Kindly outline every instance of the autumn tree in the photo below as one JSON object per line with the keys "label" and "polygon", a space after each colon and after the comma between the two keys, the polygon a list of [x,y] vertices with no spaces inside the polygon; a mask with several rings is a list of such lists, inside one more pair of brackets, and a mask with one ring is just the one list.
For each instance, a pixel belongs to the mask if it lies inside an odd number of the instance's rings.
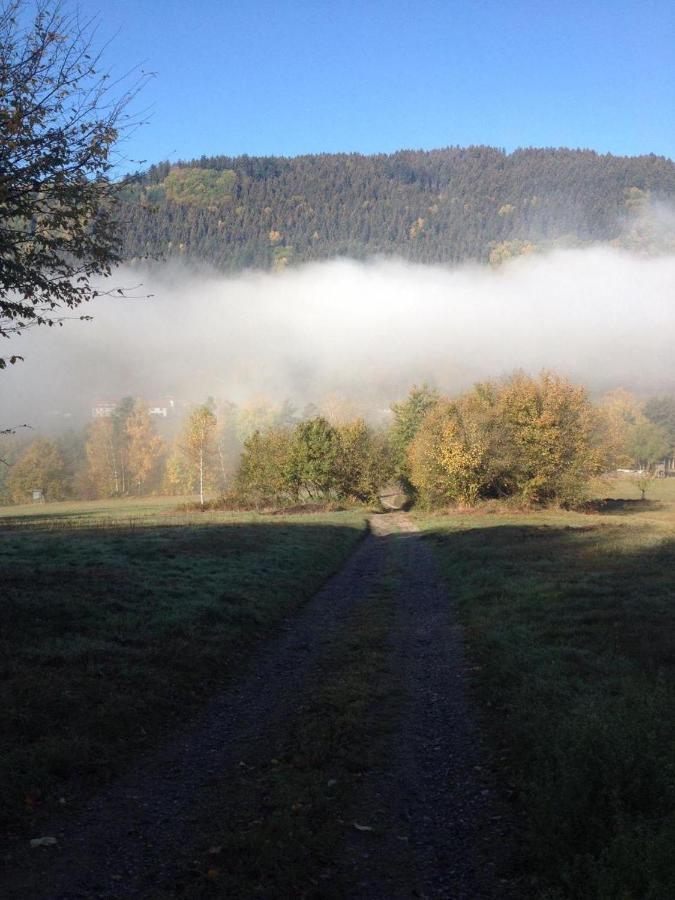
{"label": "autumn tree", "polygon": [[121,481],[118,458],[115,445],[115,426],[111,417],[106,417],[93,422],[89,429],[88,438],[85,446],[88,468],[88,476],[94,494],[99,497],[108,497],[120,495]]}
{"label": "autumn tree", "polygon": [[236,435],[241,443],[257,431],[262,432],[278,424],[278,410],[263,397],[257,396],[252,398],[237,410]]}
{"label": "autumn tree", "polygon": [[125,496],[130,490],[129,454],[131,438],[128,429],[128,423],[136,405],[132,397],[125,397],[117,405],[111,415],[92,423],[89,429],[86,447],[90,482],[96,496]]}
{"label": "autumn tree", "polygon": [[117,492],[122,495],[126,495],[130,489],[129,478],[129,452],[130,436],[128,430],[128,423],[134,409],[135,403],[132,397],[128,396],[121,399],[115,408],[111,416],[112,428],[112,440],[116,463],[116,470],[118,474],[119,486]]}
{"label": "autumn tree", "polygon": [[628,444],[632,431],[646,421],[641,404],[637,397],[624,389],[618,388],[604,395],[597,404],[596,444],[602,450],[604,469],[628,468],[634,466],[634,455]]}
{"label": "autumn tree", "polygon": [[68,495],[68,480],[65,462],[57,446],[47,438],[41,437],[33,441],[24,453],[11,468],[7,485],[11,498],[16,502],[26,502],[33,490],[40,490],[46,500],[62,500]]}
{"label": "autumn tree", "polygon": [[409,482],[408,450],[425,416],[436,404],[439,400],[439,394],[425,383],[420,386],[414,385],[411,389],[406,399],[392,405],[393,420],[389,437],[398,476],[406,486]]}
{"label": "autumn tree", "polygon": [[210,406],[205,404],[195,409],[188,418],[179,441],[179,448],[186,466],[186,473],[191,487],[199,489],[200,505],[204,506],[204,491],[214,483],[217,473],[217,452],[216,441],[217,419]]}
{"label": "autumn tree", "polygon": [[18,428],[0,428],[0,503],[10,499],[7,482],[12,466],[23,454],[30,443],[30,429],[26,427],[17,429]]}
{"label": "autumn tree", "polygon": [[235,481],[236,491],[242,498],[258,507],[274,504],[288,500],[297,501],[299,488],[291,455],[292,440],[290,430],[278,427],[268,429],[263,432],[257,431],[245,441],[238,470]]}
{"label": "autumn tree", "polygon": [[182,441],[180,435],[173,442],[166,459],[161,490],[168,494],[175,495],[192,492],[195,486],[194,472],[182,449]]}
{"label": "autumn tree", "polygon": [[[118,186],[112,182],[113,152],[121,133],[133,123],[126,110],[140,85],[138,81],[126,89],[101,69],[101,56],[93,47],[93,27],[81,25],[76,14],[68,14],[60,0],[6,0],[0,8],[0,261],[0,337],[16,336],[29,326],[61,324],[66,313],[98,295],[94,279],[108,275],[121,258],[117,219],[115,214]],[[0,369],[20,357],[0,358]]]}
{"label": "autumn tree", "polygon": [[408,469],[411,482],[421,503],[427,506],[439,506],[449,503],[471,504],[491,492],[489,458],[490,446],[485,433],[476,419],[466,414],[465,403],[440,400],[427,412],[409,448],[408,455]]}
{"label": "autumn tree", "polygon": [[389,445],[383,435],[372,431],[363,419],[357,419],[338,427],[339,453],[337,460],[337,492],[343,497],[366,503],[377,502],[380,490],[393,476],[394,467]]}
{"label": "autumn tree", "polygon": [[443,400],[427,413],[408,452],[411,482],[424,502],[432,506],[450,502],[472,503],[484,498],[516,496],[528,503],[562,502],[567,504],[578,499],[588,479],[601,468],[601,455],[594,445],[596,414],[585,390],[552,373],[544,372],[536,379],[520,373],[502,381],[481,383],[454,401]]}
{"label": "autumn tree", "polygon": [[675,418],[672,413],[675,406],[671,398],[652,398],[645,403],[621,388],[604,395],[598,407],[599,432],[598,443],[604,454],[606,468],[649,468],[672,453],[675,436]]}
{"label": "autumn tree", "polygon": [[512,455],[512,470],[516,492],[527,502],[572,502],[577,499],[589,478],[600,470],[602,461],[600,454],[593,445],[595,422],[595,411],[585,388],[574,384],[553,372],[544,372],[536,379],[520,373],[505,381],[499,393],[506,441]]}
{"label": "autumn tree", "polygon": [[126,455],[129,485],[140,495],[147,486],[149,481],[158,470],[162,457],[164,448],[162,439],[156,433],[146,405],[141,400],[136,400],[125,422],[126,442]]}
{"label": "autumn tree", "polygon": [[231,482],[236,473],[242,448],[237,432],[238,410],[237,406],[228,400],[219,405],[217,414],[219,425],[217,435],[216,445],[220,480],[223,488]]}
{"label": "autumn tree", "polygon": [[326,419],[332,426],[336,427],[353,421],[359,417],[359,405],[353,400],[348,398],[343,394],[337,391],[332,391],[321,397],[318,403],[318,415]]}

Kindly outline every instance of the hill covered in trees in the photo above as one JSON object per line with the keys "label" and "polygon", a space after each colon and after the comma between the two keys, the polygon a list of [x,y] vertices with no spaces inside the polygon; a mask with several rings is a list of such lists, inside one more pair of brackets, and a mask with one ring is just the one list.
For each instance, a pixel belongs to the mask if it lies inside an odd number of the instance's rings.
{"label": "hill covered in trees", "polygon": [[123,239],[128,257],[180,257],[205,261],[224,271],[279,268],[295,263],[345,256],[359,259],[375,255],[393,255],[423,263],[493,262],[540,247],[623,240],[640,247],[660,240],[644,223],[643,211],[652,203],[675,203],[675,162],[659,156],[619,157],[586,150],[524,149],[508,154],[497,148],[478,146],[427,151],[402,151],[389,155],[325,154],[294,157],[203,157],[195,161],[153,165],[125,188],[120,209]]}

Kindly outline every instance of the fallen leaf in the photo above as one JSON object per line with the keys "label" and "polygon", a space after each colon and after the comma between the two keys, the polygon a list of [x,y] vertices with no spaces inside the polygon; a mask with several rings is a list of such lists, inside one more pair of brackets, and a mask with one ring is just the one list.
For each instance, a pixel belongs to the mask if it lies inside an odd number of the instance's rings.
{"label": "fallen leaf", "polygon": [[362,832],[369,832],[373,830],[374,829],[370,826],[364,825],[357,824],[359,823],[354,822],[354,827],[358,830]]}

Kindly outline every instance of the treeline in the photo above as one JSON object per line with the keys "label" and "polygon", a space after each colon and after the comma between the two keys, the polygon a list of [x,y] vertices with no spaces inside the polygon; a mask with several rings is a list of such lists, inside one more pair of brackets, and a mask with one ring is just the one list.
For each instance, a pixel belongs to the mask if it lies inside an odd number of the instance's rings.
{"label": "treeline", "polygon": [[615,390],[594,403],[585,388],[547,371],[535,378],[519,372],[505,379],[481,382],[457,397],[445,397],[427,386],[413,387],[407,397],[392,406],[389,424],[375,428],[334,397],[323,410],[308,406],[301,414],[287,401],[278,408],[261,402],[242,408],[212,400],[189,411],[172,440],[160,436],[144,402],[125,397],[111,415],[94,421],[83,433],[72,432],[56,438],[4,436],[0,496],[4,502],[27,502],[36,490],[47,500],[107,498],[150,494],[199,495],[202,506],[206,500],[260,508],[318,501],[376,503],[384,486],[398,481],[413,502],[435,508],[456,504],[469,505],[488,499],[511,499],[528,504],[574,504],[582,498],[589,479],[599,473],[623,468],[665,474],[675,453],[675,395],[640,400],[625,390]]}
{"label": "treeline", "polygon": [[202,490],[212,496],[223,492],[233,484],[245,443],[256,433],[266,433],[269,428],[290,429],[302,422],[323,415],[334,421],[344,421],[356,415],[354,405],[339,395],[330,394],[321,399],[321,410],[312,403],[299,410],[288,400],[277,406],[256,398],[241,406],[228,401],[216,402],[213,398],[188,412],[183,421],[152,418],[143,400],[126,397],[118,403],[111,415],[94,420],[83,430],[71,430],[55,436],[34,436],[30,429],[0,436],[0,502],[26,502],[34,491],[40,491],[46,500],[89,499],[155,494],[191,494]]}
{"label": "treeline", "polygon": [[454,263],[469,260],[494,262],[550,244],[626,239],[637,248],[675,248],[674,235],[657,233],[638,218],[649,200],[672,202],[675,197],[675,162],[658,156],[618,157],[586,150],[524,149],[508,154],[497,148],[477,146],[429,151],[401,151],[390,155],[324,154],[295,157],[216,157],[152,166],[125,189],[118,210],[127,257],[176,257],[204,261],[224,271],[281,268],[289,264],[346,256],[359,259],[377,255],[395,255],[418,263]]}

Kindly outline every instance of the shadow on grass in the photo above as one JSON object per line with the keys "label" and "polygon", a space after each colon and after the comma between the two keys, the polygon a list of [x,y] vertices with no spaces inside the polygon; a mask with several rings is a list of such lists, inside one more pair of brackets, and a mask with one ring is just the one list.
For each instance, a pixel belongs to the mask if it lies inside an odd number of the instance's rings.
{"label": "shadow on grass", "polygon": [[17,830],[27,827],[60,796],[69,797],[69,782],[75,777],[86,792],[112,777],[137,751],[156,744],[234,676],[256,644],[269,635],[338,569],[364,533],[364,516],[350,512],[289,521],[143,525],[47,530],[22,526],[3,535],[0,620],[0,822]]}
{"label": "shadow on grass", "polygon": [[583,511],[610,515],[628,515],[632,513],[637,513],[657,511],[663,509],[664,505],[661,501],[645,499],[618,499],[606,498],[604,499],[596,499],[588,501],[582,508]]}
{"label": "shadow on grass", "polygon": [[580,898],[675,897],[675,645],[675,540],[663,540],[648,525],[603,523],[574,528],[526,525],[429,532],[452,593],[456,596],[470,649],[477,664],[476,687],[495,748],[501,747],[504,776],[519,797],[530,827],[529,862],[537,877],[537,897],[553,887],[555,896]]}
{"label": "shadow on grass", "polygon": [[79,520],[102,519],[101,509],[97,508],[96,512],[83,512],[79,511],[63,512],[46,511],[40,513],[31,511],[23,515],[10,516],[6,515],[0,516],[0,530],[6,529],[38,527],[47,523],[57,525],[62,522],[69,523]]}

